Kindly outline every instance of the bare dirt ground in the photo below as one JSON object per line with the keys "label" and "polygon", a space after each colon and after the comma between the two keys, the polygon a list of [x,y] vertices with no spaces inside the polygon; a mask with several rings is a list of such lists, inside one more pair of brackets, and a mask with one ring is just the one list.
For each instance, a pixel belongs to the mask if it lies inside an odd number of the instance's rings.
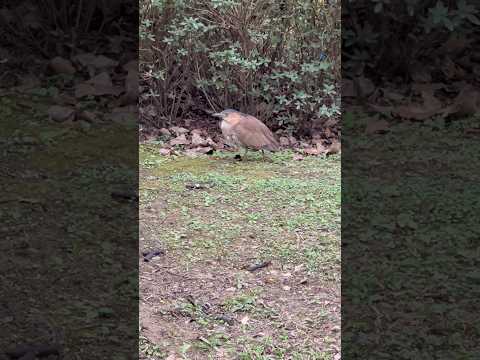
{"label": "bare dirt ground", "polygon": [[[245,161],[235,161],[231,152],[194,158],[180,157],[160,157],[156,145],[142,145],[140,150],[140,253],[159,251],[159,255],[147,262],[140,258],[140,358],[145,359],[338,359],[340,350],[340,159],[337,155],[327,158],[311,157],[296,162],[290,152],[273,155],[270,161],[264,162],[254,153]],[[247,267],[262,263],[267,266],[252,271]]]}

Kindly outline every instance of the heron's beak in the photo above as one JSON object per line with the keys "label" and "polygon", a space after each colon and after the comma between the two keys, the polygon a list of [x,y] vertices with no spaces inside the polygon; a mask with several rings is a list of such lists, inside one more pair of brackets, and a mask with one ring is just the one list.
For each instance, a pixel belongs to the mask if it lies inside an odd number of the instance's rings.
{"label": "heron's beak", "polygon": [[215,113],[211,114],[212,116],[222,118],[222,114],[218,113]]}

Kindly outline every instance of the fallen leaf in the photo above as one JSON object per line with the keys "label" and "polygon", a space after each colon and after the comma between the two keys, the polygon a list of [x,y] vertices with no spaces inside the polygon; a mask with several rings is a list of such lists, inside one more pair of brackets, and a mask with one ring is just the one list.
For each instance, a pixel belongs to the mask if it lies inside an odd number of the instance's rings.
{"label": "fallen leaf", "polygon": [[304,159],[304,157],[302,155],[296,154],[293,156],[293,160],[296,161],[300,161]]}
{"label": "fallen leaf", "polygon": [[197,133],[193,133],[191,142],[193,146],[202,146],[207,145],[207,141],[202,136]]}
{"label": "fallen leaf", "polygon": [[442,54],[446,54],[444,53],[450,54],[455,56],[461,53],[472,41],[472,39],[469,39],[464,36],[454,33],[452,33],[447,41],[441,46],[440,50]]}
{"label": "fallen leaf", "polygon": [[297,144],[298,143],[297,139],[293,136],[292,136],[287,137],[289,138],[290,145],[292,145],[292,146]]}
{"label": "fallen leaf", "polygon": [[304,264],[301,264],[294,267],[294,272],[297,272],[303,270],[304,266]]}
{"label": "fallen leaf", "polygon": [[330,146],[326,152],[326,155],[327,157],[331,155],[336,154],[341,152],[341,143],[339,142],[333,142]]}
{"label": "fallen leaf", "polygon": [[63,93],[64,94],[60,94],[56,97],[55,98],[55,102],[56,104],[69,105],[75,105],[79,102],[74,97]]}
{"label": "fallen leaf", "polygon": [[273,284],[277,282],[277,280],[275,278],[271,277],[266,277],[264,280],[265,283],[268,284]]}
{"label": "fallen leaf", "polygon": [[75,74],[76,70],[70,61],[61,57],[57,56],[50,61],[49,66],[56,74],[66,74],[71,75]]}
{"label": "fallen leaf", "polygon": [[159,133],[165,136],[171,136],[171,132],[167,129],[165,128],[161,128],[159,131]]}
{"label": "fallen leaf", "polygon": [[389,124],[386,120],[375,120],[377,121],[372,121],[367,124],[366,128],[365,133],[370,134],[381,133],[385,133],[387,130],[388,132]]}
{"label": "fallen leaf", "polygon": [[441,101],[437,99],[434,95],[434,94],[433,90],[423,90],[422,92],[421,90],[422,97],[424,101],[424,106],[431,109],[440,109],[442,105]]}
{"label": "fallen leaf", "polygon": [[79,113],[78,118],[81,120],[83,120],[91,123],[96,121],[97,119],[97,115],[93,112],[85,110]]}
{"label": "fallen leaf", "polygon": [[290,142],[288,138],[286,137],[280,137],[279,139],[280,145],[285,147],[290,145]]}
{"label": "fallen leaf", "polygon": [[248,323],[249,319],[250,319],[248,315],[245,315],[241,320],[240,318],[240,323],[244,325],[246,325]]}
{"label": "fallen leaf", "polygon": [[306,154],[311,155],[318,155],[320,154],[320,150],[316,147],[310,147],[305,149],[302,151]]}
{"label": "fallen leaf", "polygon": [[118,65],[118,62],[111,59],[103,55],[95,55],[91,53],[84,53],[74,56],[72,59],[77,62],[82,66],[87,67],[92,67],[98,70],[104,70],[102,69],[112,68]]}
{"label": "fallen leaf", "polygon": [[173,139],[169,142],[171,146],[179,145],[183,145],[190,144],[190,140],[187,139],[185,134],[182,134]]}
{"label": "fallen leaf", "polygon": [[319,141],[320,142],[316,142],[316,146],[320,154],[326,153],[327,149],[323,144],[323,142]]}
{"label": "fallen leaf", "polygon": [[209,137],[205,140],[207,141],[207,145],[211,146],[215,148],[216,148],[217,144],[213,141],[211,137]]}
{"label": "fallen leaf", "polygon": [[425,90],[421,92],[424,102],[423,104],[417,104],[401,105],[393,109],[392,113],[402,118],[409,119],[417,120],[421,121],[429,118],[435,115],[442,113],[442,106],[440,101],[433,96],[433,91],[429,90]]}
{"label": "fallen leaf", "polygon": [[468,128],[464,130],[464,133],[467,135],[480,135],[480,128]]}
{"label": "fallen leaf", "polygon": [[177,135],[177,136],[180,135],[188,133],[190,131],[187,129],[182,127],[174,126],[169,129]]}
{"label": "fallen leaf", "polygon": [[171,154],[171,150],[170,149],[162,148],[159,151],[160,155],[165,156],[167,156]]}
{"label": "fallen leaf", "polygon": [[122,90],[114,86],[111,79],[109,73],[103,72],[84,83],[83,83],[76,86],[75,92],[75,96],[78,98],[85,96],[90,96],[113,95],[118,95]]}
{"label": "fallen leaf", "polygon": [[185,154],[187,157],[191,157],[194,158],[199,156],[203,154],[196,149],[198,148],[190,148],[185,150]]}
{"label": "fallen leaf", "polygon": [[66,121],[73,120],[75,116],[75,112],[74,108],[55,105],[52,105],[48,110],[48,114],[50,118],[51,119],[58,122],[62,122]]}
{"label": "fallen leaf", "polygon": [[480,112],[480,93],[471,86],[465,86],[455,99],[453,105],[446,110],[446,115],[450,115],[454,114],[458,116],[471,116],[479,112]]}

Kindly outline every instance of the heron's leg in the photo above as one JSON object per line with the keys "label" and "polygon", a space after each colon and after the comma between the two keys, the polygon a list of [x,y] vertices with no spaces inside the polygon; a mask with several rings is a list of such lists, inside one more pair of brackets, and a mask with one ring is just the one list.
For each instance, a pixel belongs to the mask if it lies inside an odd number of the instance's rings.
{"label": "heron's leg", "polygon": [[247,151],[248,153],[248,148],[245,148],[245,151],[243,156],[246,160]]}
{"label": "heron's leg", "polygon": [[263,149],[261,149],[262,153],[262,158],[264,162],[265,160],[265,153]]}

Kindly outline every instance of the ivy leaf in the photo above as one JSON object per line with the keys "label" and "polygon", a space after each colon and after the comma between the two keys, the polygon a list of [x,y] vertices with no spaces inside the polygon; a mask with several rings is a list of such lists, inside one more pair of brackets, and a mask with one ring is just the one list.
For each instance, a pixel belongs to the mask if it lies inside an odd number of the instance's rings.
{"label": "ivy leaf", "polygon": [[430,9],[429,12],[432,17],[432,19],[435,24],[439,24],[443,22],[447,18],[448,14],[448,8],[446,8],[442,1],[438,1],[435,7]]}
{"label": "ivy leaf", "polygon": [[480,19],[475,16],[476,15],[470,14],[468,16],[467,14],[467,19],[471,22],[476,25],[480,25]]}

